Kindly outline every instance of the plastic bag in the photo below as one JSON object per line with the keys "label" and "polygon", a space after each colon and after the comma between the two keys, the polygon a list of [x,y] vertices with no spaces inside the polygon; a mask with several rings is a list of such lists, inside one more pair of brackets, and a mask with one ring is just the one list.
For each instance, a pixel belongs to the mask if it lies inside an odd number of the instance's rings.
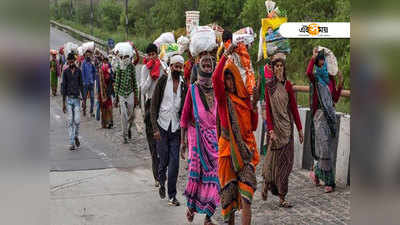
{"label": "plastic bag", "polygon": [[175,38],[173,32],[166,32],[168,33],[164,33],[159,36],[153,43],[154,44],[155,44],[159,49],[162,44],[176,43],[175,42]]}
{"label": "plastic bag", "polygon": [[118,51],[118,55],[121,56],[129,55],[127,56],[132,57],[133,57],[133,49],[130,43],[128,42],[120,42],[115,45],[114,51]]}
{"label": "plastic bag", "polygon": [[178,38],[177,43],[179,47],[178,52],[179,54],[183,54],[185,51],[189,49],[189,46],[190,42],[189,38],[182,36]]}
{"label": "plastic bag", "polygon": [[286,22],[287,22],[287,18],[283,17],[276,17],[274,18],[266,18],[262,19],[262,29],[261,33],[262,37],[264,37],[262,49],[263,51],[264,59],[265,59],[269,56],[274,54],[278,52],[290,53],[289,41],[281,36],[279,30],[280,25]]}
{"label": "plastic bag", "polygon": [[247,27],[239,30],[234,33],[233,34],[232,39],[234,44],[239,44],[237,43],[242,42],[246,45],[250,45],[254,40],[256,35],[255,35],[253,30],[251,27]]}
{"label": "plastic bag", "polygon": [[66,57],[67,57],[69,53],[73,52],[77,53],[77,51],[78,45],[75,44],[71,42],[67,42],[66,44],[65,42],[64,48],[64,52]]}
{"label": "plastic bag", "polygon": [[161,51],[159,56],[164,62],[168,62],[170,57],[176,54],[179,54],[179,45],[175,43],[171,43],[173,44],[163,44],[161,47]]}
{"label": "plastic bag", "polygon": [[337,60],[335,56],[331,50],[325,47],[319,46],[318,47],[318,51],[324,50],[325,54],[325,60],[327,64],[327,69],[329,74],[333,76],[336,76],[338,72],[338,67]]}
{"label": "plastic bag", "polygon": [[205,26],[202,26],[195,28],[192,32],[190,36],[191,40],[189,47],[192,56],[195,57],[200,53],[204,51],[211,51],[217,47],[215,31],[210,28],[211,27]]}

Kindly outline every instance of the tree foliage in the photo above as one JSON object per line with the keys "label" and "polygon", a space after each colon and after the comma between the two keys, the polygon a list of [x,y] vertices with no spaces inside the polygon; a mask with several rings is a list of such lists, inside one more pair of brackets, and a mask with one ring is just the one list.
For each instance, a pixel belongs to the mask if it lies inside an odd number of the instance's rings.
{"label": "tree foliage", "polygon": [[[200,10],[200,24],[202,25],[214,22],[233,32],[243,27],[250,26],[258,36],[262,18],[266,16],[265,0],[129,0],[128,10],[129,26],[129,34],[137,38],[145,39],[149,42],[157,38],[161,33],[185,28],[185,10]],[[307,81],[304,76],[307,62],[311,55],[313,46],[322,45],[331,49],[335,54],[338,60],[340,70],[344,73],[346,80],[345,87],[350,88],[350,43],[349,39],[291,39],[290,42],[292,51],[287,60],[287,71],[290,79],[298,83],[306,83]],[[294,22],[304,21],[309,22],[313,21],[320,22],[350,22],[350,0],[275,0],[279,8],[287,12],[288,20]],[[118,0],[99,0],[95,7],[94,23],[97,28],[109,34],[124,32],[125,22],[125,16],[124,1]],[[90,8],[88,3],[75,6],[73,19],[69,16],[69,0],[59,1],[59,8],[50,6],[52,18],[73,21],[84,26],[90,24]],[[254,62],[257,54],[258,43],[258,38],[249,51]],[[261,62],[257,68],[266,62]],[[198,2],[198,9],[194,8]]]}

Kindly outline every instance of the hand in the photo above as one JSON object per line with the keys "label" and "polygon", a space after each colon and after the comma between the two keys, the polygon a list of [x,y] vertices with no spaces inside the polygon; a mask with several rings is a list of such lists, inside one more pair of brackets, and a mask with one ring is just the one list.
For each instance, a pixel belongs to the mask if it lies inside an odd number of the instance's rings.
{"label": "hand", "polygon": [[342,74],[340,70],[338,73],[339,85],[339,87],[343,87],[344,81],[343,75]]}
{"label": "hand", "polygon": [[65,114],[67,111],[66,105],[64,103],[63,105],[63,113]]}
{"label": "hand", "polygon": [[182,142],[180,146],[180,151],[181,157],[184,161],[185,159],[186,147],[186,143],[184,142]]}
{"label": "hand", "polygon": [[231,55],[236,47],[234,44],[232,44],[228,47],[229,48],[225,50],[224,54],[227,56]]}
{"label": "hand", "polygon": [[297,133],[299,133],[299,138],[300,144],[303,144],[304,142],[304,135],[302,130],[301,130]]}
{"label": "hand", "polygon": [[313,53],[312,58],[315,59],[317,57],[318,53],[318,49],[316,46],[313,50]]}
{"label": "hand", "polygon": [[159,131],[155,131],[157,132],[154,132],[153,137],[154,135],[154,139],[158,141],[161,140],[160,132]]}
{"label": "hand", "polygon": [[274,130],[270,130],[272,131],[269,131],[270,138],[273,142],[274,141],[278,138],[277,137],[275,133]]}

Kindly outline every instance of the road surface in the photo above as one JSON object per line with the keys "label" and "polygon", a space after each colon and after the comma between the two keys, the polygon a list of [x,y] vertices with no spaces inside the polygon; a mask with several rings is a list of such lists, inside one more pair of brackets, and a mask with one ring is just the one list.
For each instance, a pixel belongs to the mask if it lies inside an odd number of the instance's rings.
{"label": "road surface", "polygon": [[[167,200],[161,200],[158,196],[158,189],[154,187],[154,182],[151,170],[150,156],[145,138],[142,115],[139,109],[136,113],[137,120],[133,129],[133,138],[129,144],[122,144],[121,128],[118,109],[113,109],[115,129],[100,129],[100,122],[92,118],[81,116],[80,136],[81,148],[77,151],[70,151],[66,123],[66,116],[62,111],[62,97],[50,97],[50,158],[51,162],[50,173],[51,225],[130,225],[134,224],[141,225],[179,225],[188,224],[185,219],[185,202],[182,195],[177,196],[182,203],[181,207],[167,207]],[[80,43],[69,35],[51,27],[50,32],[50,48],[57,49],[68,41]],[[193,224],[202,224],[202,218],[198,217]]]}

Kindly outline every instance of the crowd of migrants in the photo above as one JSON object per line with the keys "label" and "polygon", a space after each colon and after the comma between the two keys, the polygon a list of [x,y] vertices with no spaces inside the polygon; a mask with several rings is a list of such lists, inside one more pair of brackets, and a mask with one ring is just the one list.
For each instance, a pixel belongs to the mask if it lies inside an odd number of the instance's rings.
{"label": "crowd of migrants", "polygon": [[[162,200],[168,195],[168,205],[179,206],[176,187],[179,168],[179,157],[188,159],[188,179],[184,195],[187,201],[186,219],[191,222],[196,214],[205,214],[204,225],[213,225],[212,219],[217,207],[221,207],[224,220],[233,225],[235,211],[242,210],[242,224],[251,224],[251,204],[257,185],[255,170],[260,161],[260,152],[264,157],[263,178],[261,191],[263,199],[267,201],[268,191],[280,198],[279,206],[286,208],[293,207],[286,199],[289,175],[292,171],[294,152],[294,127],[298,129],[299,139],[303,143],[303,132],[292,84],[287,78],[285,67],[285,58],[278,54],[271,56],[260,76],[256,80],[247,51],[249,46],[243,43],[233,44],[231,32],[225,30],[222,36],[223,50],[217,51],[217,45],[213,48],[195,46],[197,40],[191,40],[190,46],[184,53],[170,56],[166,62],[159,58],[160,47],[150,43],[146,50],[141,73],[142,80],[137,81],[135,69],[140,57],[134,45],[134,54],[111,53],[106,58],[99,51],[87,49],[82,58],[72,52],[68,54],[65,61],[63,49],[51,52],[50,71],[52,95],[57,95],[57,78],[62,77],[61,90],[63,101],[63,111],[68,114],[70,145],[70,150],[75,150],[80,147],[79,136],[80,113],[86,117],[86,99],[90,97],[89,116],[98,118],[105,129],[113,129],[113,107],[119,107],[124,144],[132,138],[131,127],[134,119],[134,110],[139,104],[139,87],[144,99],[144,122],[146,126],[146,135],[151,156],[155,186],[159,188],[159,195]],[[325,184],[325,193],[334,191],[335,183],[329,146],[336,131],[334,105],[339,99],[343,83],[342,75],[339,71],[339,84],[336,85],[335,77],[327,72],[324,52],[314,48],[306,72],[312,87],[312,128],[313,154],[315,158],[314,170],[309,175],[316,186],[320,185],[320,179]],[[258,113],[262,112],[268,149],[266,151],[257,146],[254,133],[258,127]],[[97,106],[95,106],[95,86],[97,90]],[[187,55],[188,61],[184,61],[183,54]]]}

